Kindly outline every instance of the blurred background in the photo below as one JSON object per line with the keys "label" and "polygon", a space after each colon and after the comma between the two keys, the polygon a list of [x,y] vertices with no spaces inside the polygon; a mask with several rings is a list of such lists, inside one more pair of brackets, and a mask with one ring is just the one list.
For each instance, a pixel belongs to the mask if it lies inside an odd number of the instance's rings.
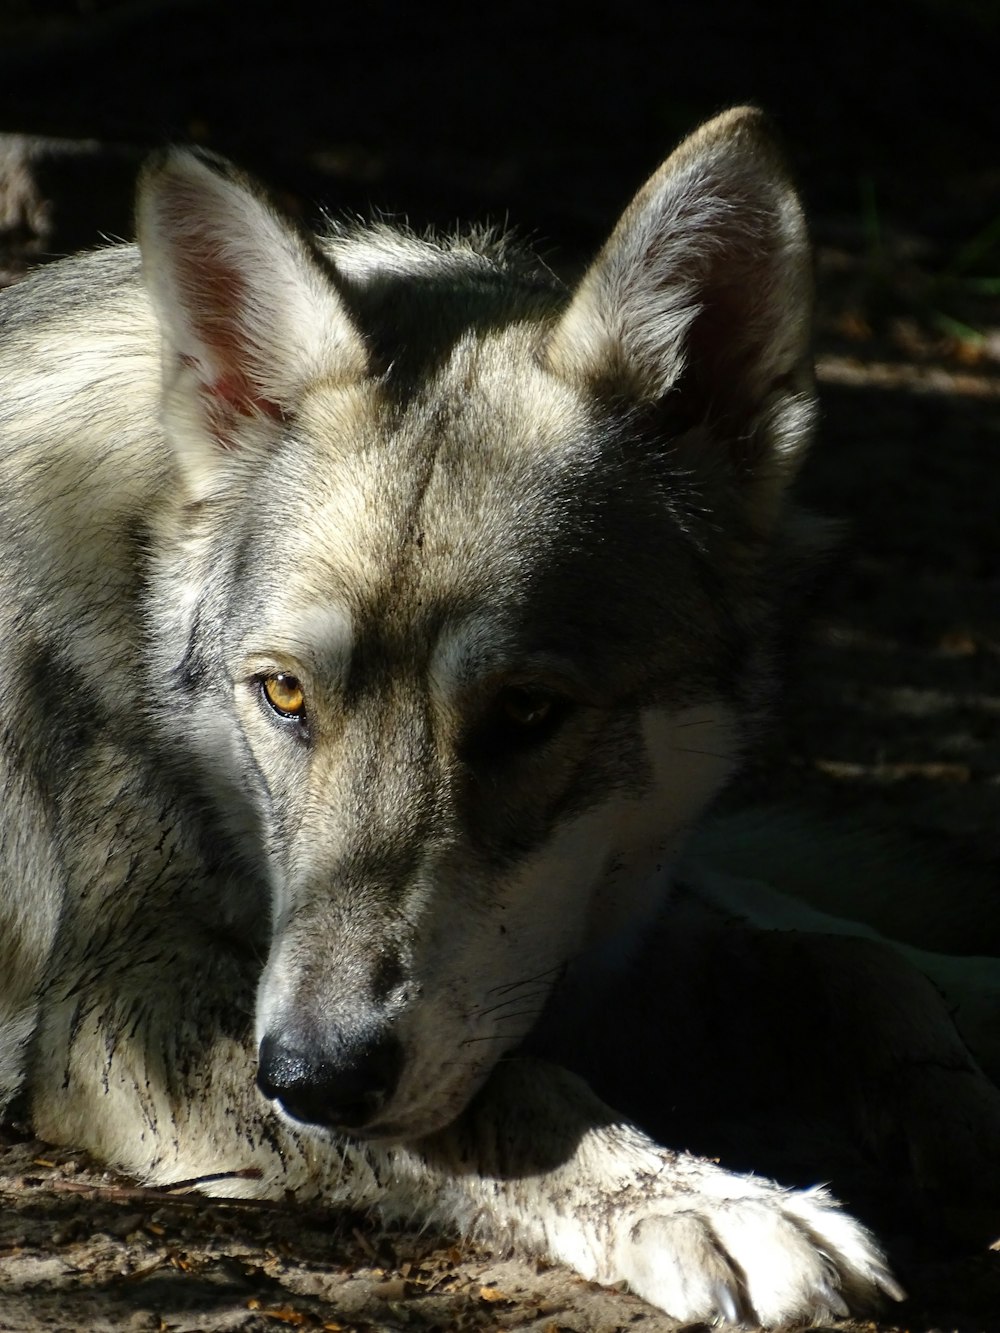
{"label": "blurred background", "polygon": [[[743,782],[739,799],[781,798],[901,825],[929,851],[995,885],[1000,848],[1000,341],[1000,4],[995,0],[855,0],[806,4],[621,0],[614,4],[500,0],[493,6],[442,0],[426,4],[227,0],[2,0],[0,21],[0,278],[13,282],[29,264],[131,232],[131,183],[144,151],[166,141],[196,141],[229,155],[267,180],[290,210],[309,221],[328,211],[404,213],[416,225],[486,218],[510,222],[567,273],[599,245],[630,195],[682,135],[724,106],[751,100],[769,111],[783,136],[812,219],[821,285],[817,338],[824,431],[800,486],[806,503],[848,520],[840,550],[811,599],[810,631],[791,663],[787,713]],[[1000,925],[980,944],[1000,953]]]}

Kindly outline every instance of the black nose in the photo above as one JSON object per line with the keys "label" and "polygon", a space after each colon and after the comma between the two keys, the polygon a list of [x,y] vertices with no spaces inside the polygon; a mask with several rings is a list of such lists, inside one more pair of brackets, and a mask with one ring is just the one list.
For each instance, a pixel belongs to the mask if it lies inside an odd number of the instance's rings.
{"label": "black nose", "polygon": [[304,1123],[358,1130],[374,1118],[396,1088],[402,1065],[402,1050],[396,1037],[382,1032],[374,1036],[367,1034],[350,1038],[340,1035],[322,1046],[308,1042],[296,1043],[267,1034],[260,1044],[257,1085],[266,1098],[277,1100],[288,1115]]}

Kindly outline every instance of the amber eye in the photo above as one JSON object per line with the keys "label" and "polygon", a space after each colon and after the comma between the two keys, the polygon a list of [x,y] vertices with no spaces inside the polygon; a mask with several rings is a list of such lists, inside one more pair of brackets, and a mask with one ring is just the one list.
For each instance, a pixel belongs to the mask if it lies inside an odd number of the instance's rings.
{"label": "amber eye", "polygon": [[501,692],[499,701],[504,719],[520,728],[530,729],[539,726],[550,718],[554,707],[554,697],[546,691],[522,687],[508,687]]}
{"label": "amber eye", "polygon": [[304,712],[304,692],[301,684],[297,678],[289,674],[280,673],[263,677],[261,681],[261,688],[265,698],[274,711],[284,718],[302,719]]}

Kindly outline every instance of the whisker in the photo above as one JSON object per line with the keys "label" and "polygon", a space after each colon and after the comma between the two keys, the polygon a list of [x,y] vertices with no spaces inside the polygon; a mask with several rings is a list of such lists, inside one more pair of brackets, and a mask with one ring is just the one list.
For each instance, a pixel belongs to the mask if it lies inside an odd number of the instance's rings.
{"label": "whisker", "polygon": [[468,1038],[461,1043],[462,1047],[474,1044],[478,1044],[486,1042],[492,1042],[509,1041],[526,1035],[526,1032],[519,1032],[505,1033],[499,1032],[497,1033]]}
{"label": "whisker", "polygon": [[[506,1040],[515,1035],[523,1035],[529,1028],[519,1028],[514,1031],[494,1031],[493,1033],[480,1035],[463,1039],[462,1046],[488,1041]],[[505,1016],[502,1022],[507,1023],[520,1022],[524,1020],[537,1020],[540,1010],[530,1010]]]}
{"label": "whisker", "polygon": [[560,963],[535,975],[489,989],[488,994],[505,994],[518,987],[540,981],[554,974],[558,974],[565,967],[565,963]]}
{"label": "whisker", "polygon": [[550,993],[550,988],[546,987],[531,992],[515,994],[488,1008],[481,1008],[471,1012],[470,1016],[479,1019],[495,1014],[507,1007],[525,1002],[530,1002],[535,999],[542,1000],[546,999]]}

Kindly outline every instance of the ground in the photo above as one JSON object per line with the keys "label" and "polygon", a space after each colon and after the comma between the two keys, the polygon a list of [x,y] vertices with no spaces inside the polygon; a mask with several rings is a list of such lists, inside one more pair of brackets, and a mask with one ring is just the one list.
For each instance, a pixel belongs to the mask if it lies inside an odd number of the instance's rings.
{"label": "ground", "polygon": [[[168,137],[198,137],[267,172],[305,215],[316,198],[340,207],[385,202],[433,219],[504,209],[580,258],[662,150],[713,105],[760,96],[782,119],[815,216],[821,301],[816,341],[824,426],[799,488],[804,502],[847,520],[834,560],[812,596],[775,731],[735,791],[737,801],[788,800],[807,810],[891,827],[955,881],[956,907],[989,905],[1000,859],[1000,318],[996,278],[1000,177],[984,146],[999,141],[986,115],[998,28],[971,0],[953,26],[933,27],[933,3],[879,7],[843,5],[829,40],[804,50],[781,24],[734,20],[725,0],[713,0],[703,20],[687,16],[682,38],[703,56],[683,61],[654,107],[643,62],[659,33],[656,7],[639,4],[569,40],[544,7],[514,5],[488,34],[497,59],[489,80],[465,61],[470,35],[452,11],[434,32],[434,53],[450,74],[411,118],[407,100],[419,81],[411,47],[413,22],[377,5],[377,20],[354,17],[344,40],[353,52],[384,46],[378,96],[364,103],[357,61],[337,64],[328,25],[291,29],[260,7],[179,3],[10,6],[1,61],[0,127],[27,137],[0,138],[0,267],[8,280],[45,255],[127,230],[130,180],[143,146]],[[676,1326],[626,1293],[606,1292],[566,1274],[417,1236],[383,1232],[369,1220],[150,1191],[111,1177],[76,1153],[55,1152],[12,1127],[0,1138],[0,1329],[342,1330],[536,1330],[540,1333],[666,1332]],[[1000,1257],[987,1243],[1000,1235],[1000,1208],[974,1245],[943,1247],[906,1233],[887,1237],[912,1300],[861,1331],[1000,1330]],[[884,97],[851,79],[846,65],[859,32],[876,45]],[[981,951],[1000,954],[1000,913],[977,920]],[[266,116],[246,96],[249,85],[273,90]],[[716,50],[710,21],[729,21],[729,43]],[[553,91],[552,52],[566,41],[565,64]],[[505,137],[488,137],[486,116],[502,117]],[[349,128],[332,132],[327,100]],[[477,112],[465,127],[463,96]]]}

